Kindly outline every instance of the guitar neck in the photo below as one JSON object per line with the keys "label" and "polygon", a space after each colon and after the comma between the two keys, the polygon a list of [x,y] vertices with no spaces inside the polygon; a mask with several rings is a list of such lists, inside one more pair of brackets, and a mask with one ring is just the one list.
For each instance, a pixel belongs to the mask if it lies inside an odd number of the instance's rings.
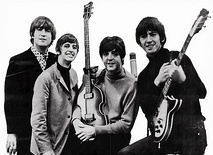
{"label": "guitar neck", "polygon": [[89,69],[90,67],[90,53],[89,38],[89,24],[88,19],[85,19],[84,22],[84,38],[85,52],[85,65],[86,69]]}
{"label": "guitar neck", "polygon": [[[188,35],[180,52],[179,53],[179,54],[176,60],[176,65],[179,66],[185,53],[188,46],[192,38],[189,34]],[[168,78],[165,83],[164,87],[162,91],[162,95],[165,96],[167,95],[169,89],[172,82],[172,79],[170,78]]]}
{"label": "guitar neck", "polygon": [[85,68],[87,72],[85,75],[85,79],[84,83],[85,81],[84,85],[85,83],[86,92],[87,94],[91,92],[91,75],[90,71],[91,73],[90,68],[90,54],[89,39],[89,24],[88,19],[84,19],[84,37],[85,53]]}
{"label": "guitar neck", "polygon": [[185,53],[188,46],[192,38],[189,34],[188,35],[181,50],[178,56],[176,61],[176,65],[179,66]]}

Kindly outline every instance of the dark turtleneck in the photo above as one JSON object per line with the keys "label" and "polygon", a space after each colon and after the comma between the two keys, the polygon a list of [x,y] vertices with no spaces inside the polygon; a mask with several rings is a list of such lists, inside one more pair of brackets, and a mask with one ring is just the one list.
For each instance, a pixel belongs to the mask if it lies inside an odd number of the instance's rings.
{"label": "dark turtleneck", "polygon": [[124,77],[124,72],[125,72],[123,68],[114,73],[111,73],[107,71],[106,74],[106,75],[109,79],[114,80],[121,79],[122,77],[123,75]]}
{"label": "dark turtleneck", "polygon": [[62,77],[64,80],[69,90],[70,90],[70,76],[69,71],[71,67],[71,64],[69,68],[66,68],[62,66],[57,62],[57,68],[60,72],[62,76]]}

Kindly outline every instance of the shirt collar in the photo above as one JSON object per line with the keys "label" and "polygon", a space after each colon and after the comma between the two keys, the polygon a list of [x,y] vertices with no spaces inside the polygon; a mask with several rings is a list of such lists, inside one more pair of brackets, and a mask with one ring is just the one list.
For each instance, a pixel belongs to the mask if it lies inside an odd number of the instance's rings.
{"label": "shirt collar", "polygon": [[31,46],[31,50],[34,54],[38,60],[39,61],[40,61],[40,57],[44,57],[45,59],[46,60],[47,60],[49,51],[48,50],[43,54],[42,54],[36,50],[37,49],[33,46]]}

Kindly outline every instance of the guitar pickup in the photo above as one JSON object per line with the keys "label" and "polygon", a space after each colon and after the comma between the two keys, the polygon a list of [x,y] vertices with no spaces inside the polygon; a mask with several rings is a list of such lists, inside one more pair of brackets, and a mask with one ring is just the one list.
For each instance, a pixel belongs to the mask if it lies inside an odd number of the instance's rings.
{"label": "guitar pickup", "polygon": [[93,93],[86,93],[88,94],[84,94],[84,99],[88,99],[93,98]]}

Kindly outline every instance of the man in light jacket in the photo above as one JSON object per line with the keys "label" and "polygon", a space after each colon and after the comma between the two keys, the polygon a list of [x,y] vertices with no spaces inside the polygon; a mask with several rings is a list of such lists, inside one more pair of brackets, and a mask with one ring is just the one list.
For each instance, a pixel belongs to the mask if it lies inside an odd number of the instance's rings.
{"label": "man in light jacket", "polygon": [[76,58],[79,48],[78,40],[71,34],[65,34],[59,38],[56,45],[56,51],[58,55],[57,62],[41,74],[36,81],[34,88],[34,92],[32,104],[31,124],[32,126],[31,152],[36,155],[59,155],[61,154],[66,155],[70,154],[72,148],[70,147],[71,139],[71,123],[73,107],[78,89],[78,80],[76,72],[71,66],[71,62]]}

